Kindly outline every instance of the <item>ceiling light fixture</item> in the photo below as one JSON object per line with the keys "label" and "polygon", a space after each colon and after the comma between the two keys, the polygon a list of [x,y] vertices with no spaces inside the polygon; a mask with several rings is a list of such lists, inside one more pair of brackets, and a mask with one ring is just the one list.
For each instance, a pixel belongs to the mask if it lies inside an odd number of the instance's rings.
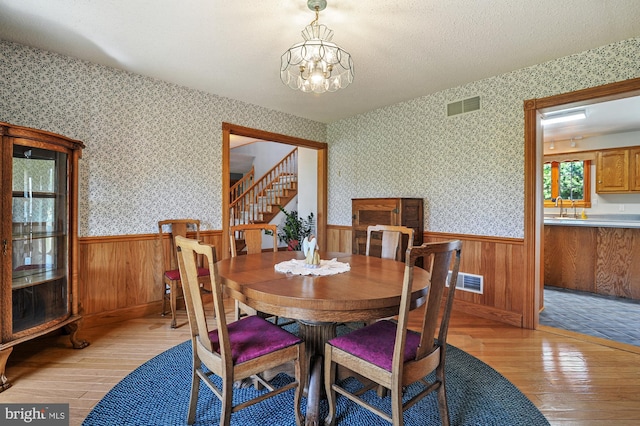
{"label": "ceiling light fixture", "polygon": [[305,92],[322,93],[327,91],[333,92],[346,87],[354,80],[354,68],[350,54],[332,42],[333,31],[324,25],[318,24],[319,12],[325,9],[327,4],[326,0],[308,0],[307,4],[310,10],[315,11],[315,18],[302,32],[302,36],[305,41],[294,45],[282,55],[280,76],[282,81],[291,88]]}
{"label": "ceiling light fixture", "polygon": [[583,110],[577,110],[579,111],[574,111],[562,113],[545,115],[541,120],[541,123],[543,126],[551,124],[571,121],[578,120],[586,118],[586,112]]}
{"label": "ceiling light fixture", "polygon": [[552,150],[555,148],[554,141],[552,140],[550,144],[549,149]]}
{"label": "ceiling light fixture", "polygon": [[575,142],[583,139],[583,136],[575,136],[571,138],[571,141],[570,145],[571,147],[575,147],[577,146],[577,142]]}

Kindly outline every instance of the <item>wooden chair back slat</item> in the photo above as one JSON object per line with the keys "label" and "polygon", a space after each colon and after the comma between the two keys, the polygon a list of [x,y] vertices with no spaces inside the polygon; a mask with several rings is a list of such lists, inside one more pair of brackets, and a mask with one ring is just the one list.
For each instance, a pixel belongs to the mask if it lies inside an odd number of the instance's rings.
{"label": "wooden chair back slat", "polygon": [[[370,225],[367,229],[366,254],[369,257],[373,252],[372,247],[374,243],[373,236],[374,233],[382,233],[380,252],[380,257],[389,259],[400,260],[402,257],[403,249],[413,246],[414,236],[414,230],[405,226],[383,225]],[[403,234],[407,239],[406,247],[403,247]]]}

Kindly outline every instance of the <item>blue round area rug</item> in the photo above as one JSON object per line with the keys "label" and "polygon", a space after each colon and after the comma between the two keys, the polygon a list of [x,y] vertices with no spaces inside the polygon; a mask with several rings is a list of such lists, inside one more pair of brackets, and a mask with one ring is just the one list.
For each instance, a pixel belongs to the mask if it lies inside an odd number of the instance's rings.
{"label": "blue round area rug", "polygon": [[[153,358],[132,372],[114,387],[94,408],[83,422],[83,426],[170,425],[186,425],[191,381],[191,342],[186,341]],[[483,362],[459,349],[449,345],[446,364],[447,394],[452,425],[503,426],[527,426],[550,425],[546,419],[526,396],[500,374]],[[255,425],[294,426],[293,404],[294,390],[289,391],[232,414],[230,424],[241,426]],[[385,421],[338,394],[337,413],[337,425],[363,426],[390,425]],[[404,421],[407,426],[439,425],[440,421],[435,392],[404,412]],[[195,425],[219,424],[220,402],[205,384],[201,384]],[[234,389],[234,404],[246,400],[262,392],[251,388]],[[366,394],[371,403],[390,413],[389,398],[379,398],[373,390]],[[280,386],[292,380],[286,375],[281,373],[272,380],[273,385]],[[405,398],[409,398],[423,388],[419,383],[407,387]],[[345,386],[358,387],[358,382],[351,378],[346,381]],[[326,401],[321,406],[323,418],[327,412]],[[303,413],[307,401],[303,397]]]}

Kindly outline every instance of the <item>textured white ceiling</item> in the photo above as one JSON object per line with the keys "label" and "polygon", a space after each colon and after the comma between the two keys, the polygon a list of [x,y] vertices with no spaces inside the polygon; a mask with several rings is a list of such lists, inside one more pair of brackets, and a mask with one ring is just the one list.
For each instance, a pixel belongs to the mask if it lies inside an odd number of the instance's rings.
{"label": "textured white ceiling", "polygon": [[640,0],[378,0],[328,0],[327,9],[320,14],[320,22],[334,30],[334,41],[352,55],[355,65],[355,81],[345,90],[320,95],[306,94],[289,89],[281,83],[279,76],[280,57],[285,50],[301,40],[300,31],[315,17],[302,0],[0,0],[0,38],[152,77],[208,92],[323,122],[329,122],[478,80],[640,35]]}

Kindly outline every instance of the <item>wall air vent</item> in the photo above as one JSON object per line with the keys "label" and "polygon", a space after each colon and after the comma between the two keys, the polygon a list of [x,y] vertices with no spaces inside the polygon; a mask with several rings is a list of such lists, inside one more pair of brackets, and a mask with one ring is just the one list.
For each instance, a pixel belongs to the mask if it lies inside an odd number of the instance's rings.
{"label": "wall air vent", "polygon": [[480,96],[475,97],[466,99],[450,103],[447,106],[447,116],[451,116],[469,112],[479,110],[480,108]]}
{"label": "wall air vent", "polygon": [[[459,271],[456,285],[456,289],[467,291],[480,294],[483,294],[483,276],[460,272]],[[449,286],[449,282],[451,275],[451,271],[449,271],[447,282],[447,286]]]}

